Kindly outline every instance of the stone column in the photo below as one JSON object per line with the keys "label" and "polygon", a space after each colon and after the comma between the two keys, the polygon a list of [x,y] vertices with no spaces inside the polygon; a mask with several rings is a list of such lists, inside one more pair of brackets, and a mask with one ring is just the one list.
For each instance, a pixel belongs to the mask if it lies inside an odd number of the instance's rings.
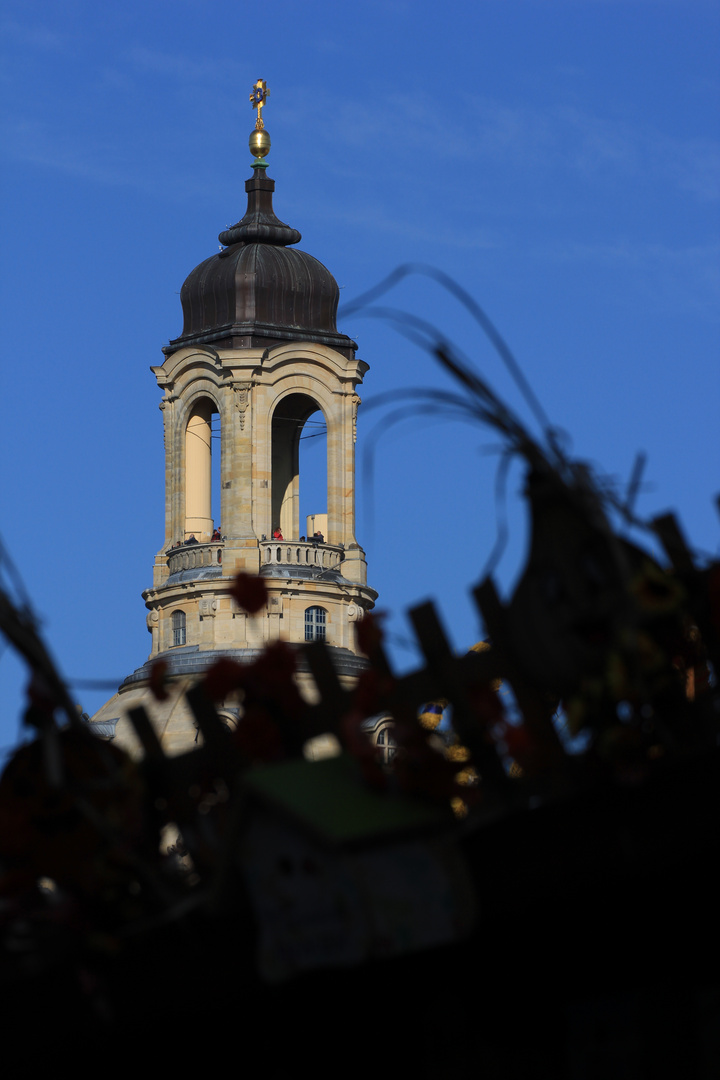
{"label": "stone column", "polygon": [[194,406],[186,427],[185,465],[186,487],[185,532],[186,538],[193,533],[198,540],[209,540],[212,534],[211,491],[212,476],[211,459],[211,436],[212,406],[209,401],[203,400]]}

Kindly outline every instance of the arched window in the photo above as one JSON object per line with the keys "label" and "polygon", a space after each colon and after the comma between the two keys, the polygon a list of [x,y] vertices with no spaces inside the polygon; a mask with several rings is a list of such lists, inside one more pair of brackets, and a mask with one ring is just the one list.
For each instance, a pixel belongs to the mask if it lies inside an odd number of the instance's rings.
{"label": "arched window", "polygon": [[186,616],[184,611],[177,610],[172,613],[172,643],[173,647],[186,645]]}
{"label": "arched window", "polygon": [[395,755],[397,748],[397,743],[391,725],[386,725],[377,732],[376,739],[376,745],[379,749],[383,763],[388,764]]}
{"label": "arched window", "polygon": [[326,611],[322,608],[318,606],[309,607],[305,612],[305,641],[325,640],[326,636]]}

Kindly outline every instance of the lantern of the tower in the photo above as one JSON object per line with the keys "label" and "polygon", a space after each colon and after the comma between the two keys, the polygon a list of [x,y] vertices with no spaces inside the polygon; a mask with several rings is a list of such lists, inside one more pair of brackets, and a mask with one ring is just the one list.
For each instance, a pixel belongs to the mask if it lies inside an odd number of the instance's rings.
{"label": "lantern of the tower", "polygon": [[[182,334],[163,349],[165,361],[152,369],[162,390],[165,456],[165,535],[155,561],[153,586],[144,593],[153,645],[148,662],[126,679],[116,696],[96,715],[97,721],[119,716],[118,735],[132,743],[131,727],[121,716],[140,701],[147,704],[152,663],[164,660],[172,691],[166,703],[150,705],[168,753],[190,747],[197,733],[182,693],[222,655],[249,661],[274,638],[298,644],[319,638],[325,639],[342,683],[353,682],[364,665],[355,645],[355,624],[373,604],[377,594],[367,586],[365,556],[355,537],[355,446],[358,393],[367,365],[355,356],[356,344],[336,329],[339,289],[331,273],[316,259],[295,247],[302,235],[275,217],[272,199],[275,183],[265,173],[270,140],[260,116],[268,91],[258,82],[251,99],[259,118],[249,143],[255,156],[252,177],[246,181],[247,211],[240,221],[220,234],[221,250],[194,268],[180,291],[184,320]],[[310,516],[300,517],[300,440],[308,419],[321,416],[327,431],[327,498]],[[250,617],[231,595],[234,579],[240,571],[263,576],[269,596],[265,608]],[[299,663],[300,690],[312,697],[312,679]],[[233,724],[232,705],[224,711]]]}

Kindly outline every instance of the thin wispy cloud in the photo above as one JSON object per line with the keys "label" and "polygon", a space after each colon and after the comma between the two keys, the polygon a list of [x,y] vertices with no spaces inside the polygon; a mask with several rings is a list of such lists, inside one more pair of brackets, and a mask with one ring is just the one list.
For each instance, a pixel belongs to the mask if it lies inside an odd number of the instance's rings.
{"label": "thin wispy cloud", "polygon": [[129,188],[170,201],[181,202],[201,194],[207,196],[217,181],[217,173],[210,161],[196,160],[183,169],[168,173],[162,170],[162,159],[171,155],[174,146],[172,134],[156,141],[147,154],[140,145],[131,155],[121,138],[110,135],[99,141],[88,140],[80,132],[73,140],[43,120],[17,120],[0,125],[0,137],[6,158],[27,163],[98,185]]}
{"label": "thin wispy cloud", "polygon": [[72,40],[68,35],[51,29],[39,22],[23,23],[10,19],[0,21],[0,35],[5,42],[14,46],[47,53],[65,51]]}
{"label": "thin wispy cloud", "polygon": [[187,80],[207,82],[216,85],[218,77],[218,58],[200,58],[154,50],[143,46],[135,46],[127,51],[120,59],[137,71],[161,75],[165,78],[172,78],[185,84]]}
{"label": "thin wispy cloud", "polygon": [[[301,81],[286,88],[282,117],[286,127],[305,119],[308,99],[325,120],[312,139],[325,145],[324,156],[337,174],[346,169],[349,154],[384,155],[384,165],[400,172],[447,158],[496,170],[510,169],[519,177],[533,169],[565,174],[587,185],[640,179],[671,185],[701,202],[720,198],[720,140],[686,138],[568,104],[514,103],[490,96],[459,92],[453,110],[443,99],[425,92],[393,91],[383,94],[383,108],[379,111],[376,101]],[[170,113],[173,99],[198,113],[227,93],[231,80],[218,69],[218,57],[195,53],[174,52],[138,43],[115,54],[109,49],[94,71],[97,85],[136,97],[152,93],[142,85],[160,78]],[[71,133],[68,147],[52,147],[47,137],[41,137],[39,148],[30,149],[10,131],[6,152],[30,160],[115,183],[138,182],[145,188],[147,180],[135,176],[135,170],[98,156],[97,146],[91,162],[73,144]],[[55,51],[68,46],[67,36],[38,25],[7,20],[6,33],[26,49]],[[184,136],[179,129],[187,120],[179,106],[167,127],[168,142]],[[313,41],[318,50],[335,48],[330,36]],[[21,126],[26,115],[21,98],[14,109]],[[175,178],[188,164],[175,161]],[[386,147],[389,116],[391,120],[390,146]]]}
{"label": "thin wispy cloud", "polygon": [[318,52],[326,54],[331,54],[343,48],[343,44],[334,39],[326,38],[319,38],[312,41],[312,48]]}
{"label": "thin wispy cloud", "polygon": [[616,297],[633,302],[632,297],[640,293],[665,311],[685,312],[717,322],[720,318],[720,243],[674,247],[660,243],[645,243],[620,237],[600,243],[563,242],[545,245],[532,253],[544,263],[553,262],[575,263],[579,266],[591,264],[624,279],[629,287],[616,293]]}
{"label": "thin wispy cloud", "polygon": [[641,176],[669,181],[703,200],[720,198],[720,140],[673,137],[654,128],[601,116],[575,107],[559,106],[542,109],[531,106],[510,107],[499,102],[481,98],[472,105],[478,123],[469,140],[476,153],[483,157],[548,169],[565,169],[579,173],[591,181],[611,177],[619,179]]}
{"label": "thin wispy cloud", "polygon": [[[486,97],[466,97],[462,111],[464,122],[450,116],[441,104],[425,95],[393,94],[388,96],[386,113],[393,117],[390,162],[398,162],[416,152],[426,152],[436,159],[448,154],[455,161],[476,161],[521,170],[539,169],[572,173],[591,184],[638,177],[669,183],[702,201],[720,199],[720,140],[680,138],[647,126],[601,116],[574,106],[553,106],[513,105]],[[373,104],[335,98],[322,109],[327,118],[322,138],[350,149],[376,148],[386,129]]]}
{"label": "thin wispy cloud", "polygon": [[720,143],[706,139],[672,140],[658,139],[655,147],[658,154],[662,159],[662,166],[670,176],[674,176],[679,186],[702,200],[714,201],[720,198]]}
{"label": "thin wispy cloud", "polygon": [[[359,231],[363,234],[388,238],[413,244],[428,245],[428,224],[425,220],[391,215],[386,208],[370,204],[349,206],[341,204],[331,205],[324,203],[316,212],[316,220],[326,226],[331,223],[345,230]],[[501,242],[492,230],[475,227],[459,230],[451,220],[446,225],[434,223],[432,229],[432,243],[434,247],[469,250],[483,250],[496,249],[501,246]],[[305,209],[306,227],[312,228],[313,215]]]}

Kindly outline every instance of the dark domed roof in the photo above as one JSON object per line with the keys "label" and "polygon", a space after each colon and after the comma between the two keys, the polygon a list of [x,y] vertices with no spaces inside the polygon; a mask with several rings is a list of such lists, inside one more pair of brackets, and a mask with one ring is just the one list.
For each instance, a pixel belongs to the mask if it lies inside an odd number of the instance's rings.
{"label": "dark domed roof", "polygon": [[163,350],[169,354],[186,345],[207,344],[216,347],[263,347],[287,341],[309,341],[326,344],[347,354],[357,347],[352,340],[337,331],[336,320],[339,292],[337,283],[325,266],[307,253],[287,247],[300,241],[301,233],[278,220],[273,211],[272,197],[276,183],[256,167],[252,178],[247,181],[248,209],[241,221],[219,235],[223,250],[202,262],[187,277],[180,294],[184,317],[183,333]]}

